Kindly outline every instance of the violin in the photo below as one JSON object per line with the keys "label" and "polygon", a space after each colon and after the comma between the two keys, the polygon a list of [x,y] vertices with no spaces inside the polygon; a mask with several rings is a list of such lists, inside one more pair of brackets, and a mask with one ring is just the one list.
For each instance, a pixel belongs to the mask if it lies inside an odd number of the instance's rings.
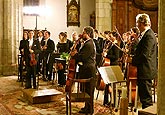
{"label": "violin", "polygon": [[37,64],[37,60],[35,58],[35,54],[33,53],[31,54],[30,55],[30,59],[31,57],[30,62],[30,66],[38,65]]}

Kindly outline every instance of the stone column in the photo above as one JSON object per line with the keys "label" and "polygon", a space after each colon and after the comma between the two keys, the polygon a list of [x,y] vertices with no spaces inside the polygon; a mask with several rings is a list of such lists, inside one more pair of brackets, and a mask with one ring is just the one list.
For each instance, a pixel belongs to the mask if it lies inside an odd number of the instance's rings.
{"label": "stone column", "polygon": [[157,102],[157,111],[158,115],[165,115],[165,85],[164,87],[165,81],[165,68],[164,70],[165,66],[165,1],[163,0],[159,0],[159,9],[158,14],[159,12],[158,17],[159,15],[158,20],[158,38],[159,46],[158,63],[158,84],[157,88],[158,92],[157,97],[158,95]]}
{"label": "stone column", "polygon": [[96,27],[100,32],[104,32],[106,30],[111,30],[111,19],[112,13],[111,15],[112,10],[111,5],[113,0],[96,0]]}
{"label": "stone column", "polygon": [[17,73],[17,58],[19,45],[18,44],[20,38],[22,34],[20,31],[22,30],[22,18],[21,16],[22,12],[23,0],[3,0],[3,20],[1,20],[3,23],[3,37],[1,38],[2,40],[1,42],[2,48],[0,49],[2,53],[1,52],[2,57],[1,60],[1,66],[0,66],[2,70],[1,74],[4,75],[12,75]]}
{"label": "stone column", "polygon": [[0,37],[0,75],[2,72],[2,46],[3,44],[2,43],[3,39],[2,41],[3,37],[3,0],[0,0],[0,28],[1,32]]}

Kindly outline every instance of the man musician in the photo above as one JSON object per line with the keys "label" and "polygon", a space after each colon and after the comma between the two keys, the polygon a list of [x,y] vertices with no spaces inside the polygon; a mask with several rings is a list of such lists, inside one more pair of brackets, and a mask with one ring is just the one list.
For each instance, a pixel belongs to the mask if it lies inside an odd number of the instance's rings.
{"label": "man musician", "polygon": [[[95,84],[96,64],[95,66],[96,49],[93,39],[94,35],[94,31],[92,27],[90,26],[86,26],[88,27],[84,27],[82,36],[84,37],[82,39],[85,41],[82,43],[80,48],[78,52],[75,48],[75,50],[71,52],[71,56],[75,59],[79,66],[79,71],[78,78],[83,79],[93,78],[92,82],[84,84],[86,85],[84,86],[88,88],[85,89],[85,92],[89,94],[92,98],[92,103],[87,101],[86,100],[84,108],[80,108],[82,109],[78,112],[81,113],[93,113],[94,106],[93,104],[93,100]],[[92,92],[92,96],[91,93],[90,92]],[[89,109],[92,108],[92,110]]]}
{"label": "man musician", "polygon": [[38,54],[39,54],[41,50],[40,49],[39,41],[34,39],[34,31],[32,30],[30,30],[28,34],[29,35],[29,39],[27,40],[24,48],[25,62],[27,71],[26,82],[25,87],[26,89],[31,88],[32,88],[31,81],[31,77],[33,80],[33,88],[36,89],[36,74],[37,64]]}
{"label": "man musician", "polygon": [[[50,39],[50,37],[51,33],[49,31],[45,31],[44,35],[44,39],[41,43],[41,45],[42,49],[41,47],[43,58],[43,80],[46,80],[51,81],[52,73],[54,59],[52,59],[52,54],[55,49],[55,45],[53,40]],[[46,77],[45,79],[45,75],[46,73]],[[46,68],[46,72],[45,70]]]}

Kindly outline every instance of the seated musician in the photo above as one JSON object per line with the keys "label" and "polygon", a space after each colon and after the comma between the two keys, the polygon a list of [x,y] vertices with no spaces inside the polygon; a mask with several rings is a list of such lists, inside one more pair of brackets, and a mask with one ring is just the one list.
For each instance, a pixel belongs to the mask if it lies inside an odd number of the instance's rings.
{"label": "seated musician", "polygon": [[[50,37],[51,33],[49,31],[45,31],[44,35],[44,39],[41,44],[42,48],[43,62],[43,80],[46,80],[51,81],[52,79],[52,72],[54,60],[52,60],[52,54],[55,49],[55,45],[53,40],[50,39]],[[45,76],[45,72],[46,74],[46,79]],[[46,72],[45,70],[46,68]]]}
{"label": "seated musician", "polygon": [[29,38],[27,42],[26,43],[26,47],[24,49],[25,61],[27,72],[25,87],[26,88],[32,88],[31,79],[32,77],[33,81],[33,88],[36,89],[36,74],[37,64],[38,54],[39,54],[41,50],[40,49],[39,41],[34,39],[34,31],[32,30],[30,30],[28,36],[29,34]]}

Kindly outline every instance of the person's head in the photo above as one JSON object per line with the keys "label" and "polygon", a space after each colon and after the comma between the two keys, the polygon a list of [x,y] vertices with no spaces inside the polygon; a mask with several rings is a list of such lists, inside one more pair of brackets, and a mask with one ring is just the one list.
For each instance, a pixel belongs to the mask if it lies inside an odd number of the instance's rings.
{"label": "person's head", "polygon": [[23,33],[23,38],[24,40],[28,39],[28,33],[29,32],[25,31]]}
{"label": "person's head", "polygon": [[45,31],[44,34],[44,38],[47,39],[49,38],[51,33],[49,31]]}
{"label": "person's head", "polygon": [[30,40],[31,39],[32,39],[34,35],[34,31],[32,30],[30,30],[28,34]]}
{"label": "person's head", "polygon": [[42,30],[38,32],[38,37],[43,37],[44,34]]}
{"label": "person's head", "polygon": [[71,36],[72,40],[73,41],[79,40],[78,39],[78,35],[76,31],[74,31]]}
{"label": "person's head", "polygon": [[65,43],[67,40],[67,36],[66,32],[60,32],[59,37],[59,39],[61,43]]}
{"label": "person's head", "polygon": [[127,42],[129,38],[128,32],[126,32],[122,34],[122,38],[124,42]]}
{"label": "person's head", "polygon": [[107,40],[111,39],[110,38],[109,33],[110,35],[110,31],[104,31],[104,35]]}
{"label": "person's head", "polygon": [[91,38],[93,39],[94,35],[94,29],[90,26],[86,26],[85,28],[84,26],[83,33],[83,39],[85,40]]}
{"label": "person's head", "polygon": [[114,42],[118,36],[118,33],[114,31],[113,31],[109,33],[110,39],[110,41],[111,39],[113,43]]}
{"label": "person's head", "polygon": [[150,18],[148,14],[142,13],[144,14],[138,14],[136,17],[136,25],[139,29],[141,32],[145,30],[145,27],[150,27],[151,25],[151,23]]}
{"label": "person's head", "polygon": [[97,38],[98,38],[99,34],[98,30],[96,29],[94,29],[94,37]]}
{"label": "person's head", "polygon": [[132,28],[131,29],[131,38],[138,38],[138,37],[140,34],[140,29],[139,31],[138,27],[134,27]]}

